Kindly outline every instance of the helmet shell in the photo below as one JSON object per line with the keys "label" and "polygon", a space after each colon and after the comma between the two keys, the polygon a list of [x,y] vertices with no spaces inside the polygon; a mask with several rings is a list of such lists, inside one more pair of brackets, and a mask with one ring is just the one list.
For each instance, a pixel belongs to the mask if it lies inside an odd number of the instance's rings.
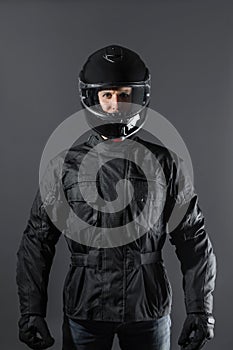
{"label": "helmet shell", "polygon": [[[145,122],[145,107],[149,106],[150,92],[150,76],[149,71],[145,64],[137,53],[127,48],[116,45],[111,45],[98,50],[90,55],[83,67],[79,75],[79,90],[81,102],[85,109],[85,113],[87,121],[90,127],[99,133],[109,138],[124,138],[128,137],[139,130]],[[132,87],[132,107],[129,112],[125,113],[120,112],[114,113],[107,113],[101,108],[98,96],[99,91],[105,89],[116,89],[120,87]]]}

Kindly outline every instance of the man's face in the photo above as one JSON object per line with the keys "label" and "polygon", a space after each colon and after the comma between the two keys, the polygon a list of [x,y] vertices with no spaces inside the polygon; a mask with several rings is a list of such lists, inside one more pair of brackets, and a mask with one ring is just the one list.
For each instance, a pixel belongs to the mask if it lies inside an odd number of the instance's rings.
{"label": "man's face", "polygon": [[132,97],[132,88],[130,87],[121,87],[117,88],[109,89],[99,91],[98,94],[99,102],[104,112],[110,113],[121,112],[127,112],[130,108],[130,104]]}

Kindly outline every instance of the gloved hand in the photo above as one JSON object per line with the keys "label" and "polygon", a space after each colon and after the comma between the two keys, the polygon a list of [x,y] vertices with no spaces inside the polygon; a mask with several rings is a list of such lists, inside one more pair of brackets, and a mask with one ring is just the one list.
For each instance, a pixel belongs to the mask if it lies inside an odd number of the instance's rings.
{"label": "gloved hand", "polygon": [[54,340],[51,335],[48,328],[47,324],[43,317],[38,315],[25,315],[20,318],[20,319],[18,323],[19,327],[19,340],[27,344],[31,349],[38,350],[46,349],[50,347],[54,344]]}
{"label": "gloved hand", "polygon": [[181,349],[188,350],[198,350],[202,348],[206,342],[214,337],[214,327],[215,321],[212,315],[208,315],[199,313],[191,313],[193,314],[188,314],[184,323],[182,331],[178,341],[178,343],[181,347]]}

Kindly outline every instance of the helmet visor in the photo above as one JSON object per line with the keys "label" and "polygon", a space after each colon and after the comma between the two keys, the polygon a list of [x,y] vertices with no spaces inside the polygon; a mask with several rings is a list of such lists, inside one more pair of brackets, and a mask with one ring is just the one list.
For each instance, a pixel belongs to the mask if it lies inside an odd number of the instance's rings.
{"label": "helmet visor", "polygon": [[112,83],[98,84],[86,84],[79,80],[79,87],[81,100],[84,106],[92,113],[101,119],[109,122],[120,123],[127,122],[129,119],[138,114],[148,105],[150,97],[150,78],[146,81],[134,83],[118,83],[113,85]]}

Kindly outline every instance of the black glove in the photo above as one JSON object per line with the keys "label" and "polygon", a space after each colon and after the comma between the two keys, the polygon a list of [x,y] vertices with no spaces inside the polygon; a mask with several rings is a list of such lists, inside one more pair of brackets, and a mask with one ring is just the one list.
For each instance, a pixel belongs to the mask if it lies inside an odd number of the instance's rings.
{"label": "black glove", "polygon": [[20,319],[18,323],[19,327],[19,340],[25,343],[32,349],[39,350],[46,349],[50,347],[54,344],[54,339],[52,338],[50,333],[46,322],[42,316],[36,315],[25,315],[20,318]]}
{"label": "black glove", "polygon": [[212,315],[194,313],[192,314],[188,314],[183,326],[181,334],[179,338],[178,343],[181,347],[181,349],[188,350],[198,350],[202,348],[206,342],[214,337],[214,327],[215,321]]}

